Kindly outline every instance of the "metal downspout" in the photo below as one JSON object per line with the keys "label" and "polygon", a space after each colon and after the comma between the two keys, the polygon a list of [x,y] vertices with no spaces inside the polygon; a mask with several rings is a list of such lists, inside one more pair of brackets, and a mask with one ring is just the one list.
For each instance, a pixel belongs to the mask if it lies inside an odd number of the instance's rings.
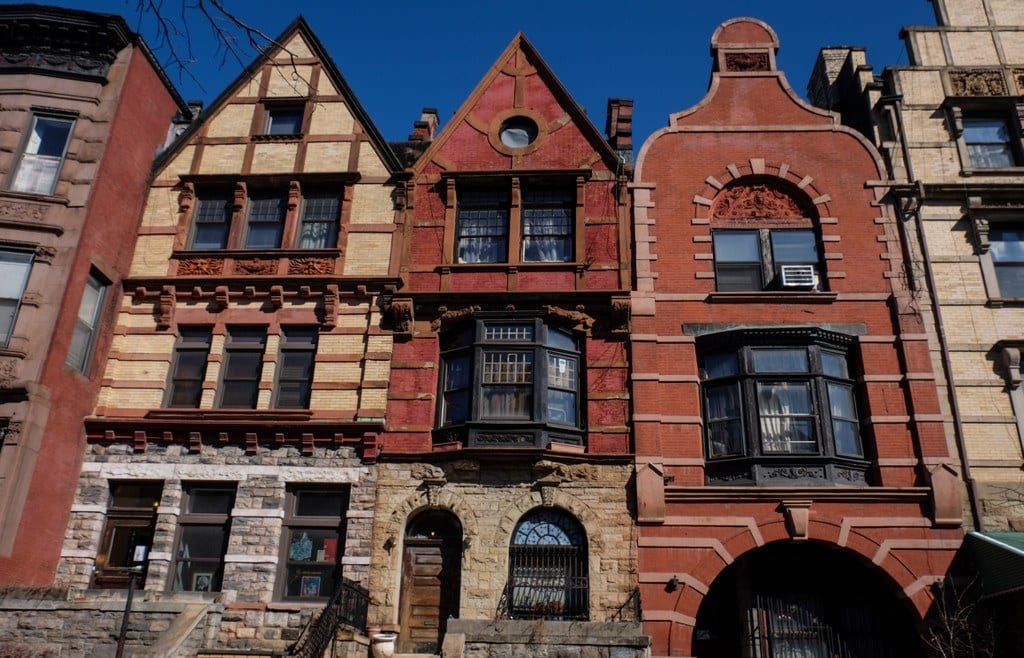
{"label": "metal downspout", "polygon": [[[882,96],[878,101],[893,105],[897,124],[897,131],[908,181],[919,188],[918,202],[910,213],[914,222],[923,261],[926,287],[929,294],[939,343],[944,374],[947,384],[947,393],[952,416],[955,441],[961,464],[964,481],[968,486],[969,502],[975,530],[984,531],[984,522],[978,508],[978,495],[976,483],[972,476],[963,434],[959,407],[953,379],[952,366],[945,332],[941,306],[938,302],[933,270],[920,211],[924,196],[923,184],[915,177],[909,152],[902,113],[903,96],[899,94]],[[906,213],[894,195],[893,201],[894,207],[902,218]],[[902,239],[907,240],[906,230],[901,220],[899,226]]]}

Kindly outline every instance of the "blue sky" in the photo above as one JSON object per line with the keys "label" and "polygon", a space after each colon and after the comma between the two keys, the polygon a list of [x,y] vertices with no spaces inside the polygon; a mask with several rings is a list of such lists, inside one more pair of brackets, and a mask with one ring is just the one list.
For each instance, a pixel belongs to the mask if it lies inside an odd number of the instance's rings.
{"label": "blue sky", "polygon": [[[518,30],[524,32],[600,130],[604,129],[607,97],[623,97],[635,99],[634,142],[638,148],[647,135],[667,123],[668,114],[697,104],[707,88],[710,66],[709,45],[712,32],[722,21],[735,16],[752,16],[767,21],[780,34],[779,62],[791,84],[802,96],[820,47],[842,45],[866,46],[875,71],[908,62],[899,32],[904,25],[934,25],[934,13],[929,0],[818,0],[734,0],[730,2],[635,2],[633,7],[621,1],[521,0],[512,4],[478,0],[360,2],[292,0],[288,2],[223,0],[240,18],[275,37],[301,12],[316,31],[381,132],[390,140],[405,139],[423,107],[437,107],[443,126]],[[234,61],[220,62],[204,25],[192,29],[197,58],[190,70],[202,85],[167,69],[184,98],[212,101],[242,68]],[[51,4],[122,15],[155,46],[148,22],[137,22],[137,0],[55,0]],[[180,6],[180,0],[162,0],[167,7]]]}

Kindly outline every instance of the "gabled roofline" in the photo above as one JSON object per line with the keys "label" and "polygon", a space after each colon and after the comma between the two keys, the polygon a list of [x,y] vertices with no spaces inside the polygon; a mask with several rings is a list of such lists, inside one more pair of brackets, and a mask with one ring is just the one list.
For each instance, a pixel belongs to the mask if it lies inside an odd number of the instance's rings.
{"label": "gabled roofline", "polygon": [[401,173],[405,170],[374,124],[333,60],[304,17],[300,14],[272,41],[270,46],[256,56],[253,60],[203,111],[175,141],[155,159],[152,170],[154,174],[163,168],[190,140],[204,123],[232,97],[233,93],[245,81],[252,78],[254,73],[296,33],[300,33],[323,65],[324,69],[346,99],[350,110],[374,144],[392,175]]}
{"label": "gabled roofline", "polygon": [[522,48],[530,58],[535,60],[537,72],[567,110],[575,124],[579,126],[584,135],[592,141],[595,149],[604,157],[608,166],[615,172],[621,163],[618,155],[561,82],[533,44],[528,39],[521,30],[513,38],[466,98],[453,116],[412,167],[416,173],[420,173],[433,156],[449,138],[452,127],[461,124],[466,118],[476,102],[501,71],[501,66],[511,55],[516,48]]}

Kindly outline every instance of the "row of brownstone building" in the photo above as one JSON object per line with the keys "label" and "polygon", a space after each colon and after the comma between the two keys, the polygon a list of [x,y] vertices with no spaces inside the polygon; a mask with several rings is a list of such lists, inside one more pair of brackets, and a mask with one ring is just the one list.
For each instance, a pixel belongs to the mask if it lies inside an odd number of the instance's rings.
{"label": "row of brownstone building", "polygon": [[0,419],[0,641],[15,655],[103,656],[121,641],[137,656],[325,655],[806,657],[1019,655],[1024,573],[1024,392],[1020,389],[1024,272],[1024,13],[1016,0],[934,0],[938,26],[905,29],[910,64],[873,73],[862,48],[823,48],[805,102],[776,67],[777,35],[756,18],[726,20],[711,37],[711,82],[706,96],[632,150],[632,100],[610,99],[605,133],[595,127],[527,39],[516,35],[443,128],[427,108],[405,142],[386,142],[310,26],[300,17],[206,109],[182,101],[145,45],[119,17],[33,6],[0,7]]}

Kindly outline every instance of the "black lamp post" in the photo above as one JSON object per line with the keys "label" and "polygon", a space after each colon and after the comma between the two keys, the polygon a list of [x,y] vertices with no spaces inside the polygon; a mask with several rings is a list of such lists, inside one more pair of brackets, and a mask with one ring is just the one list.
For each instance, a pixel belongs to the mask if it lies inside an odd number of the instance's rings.
{"label": "black lamp post", "polygon": [[143,571],[143,566],[140,564],[136,564],[128,568],[128,587],[127,598],[117,643],[115,658],[123,658],[128,627],[136,580],[140,577]]}

